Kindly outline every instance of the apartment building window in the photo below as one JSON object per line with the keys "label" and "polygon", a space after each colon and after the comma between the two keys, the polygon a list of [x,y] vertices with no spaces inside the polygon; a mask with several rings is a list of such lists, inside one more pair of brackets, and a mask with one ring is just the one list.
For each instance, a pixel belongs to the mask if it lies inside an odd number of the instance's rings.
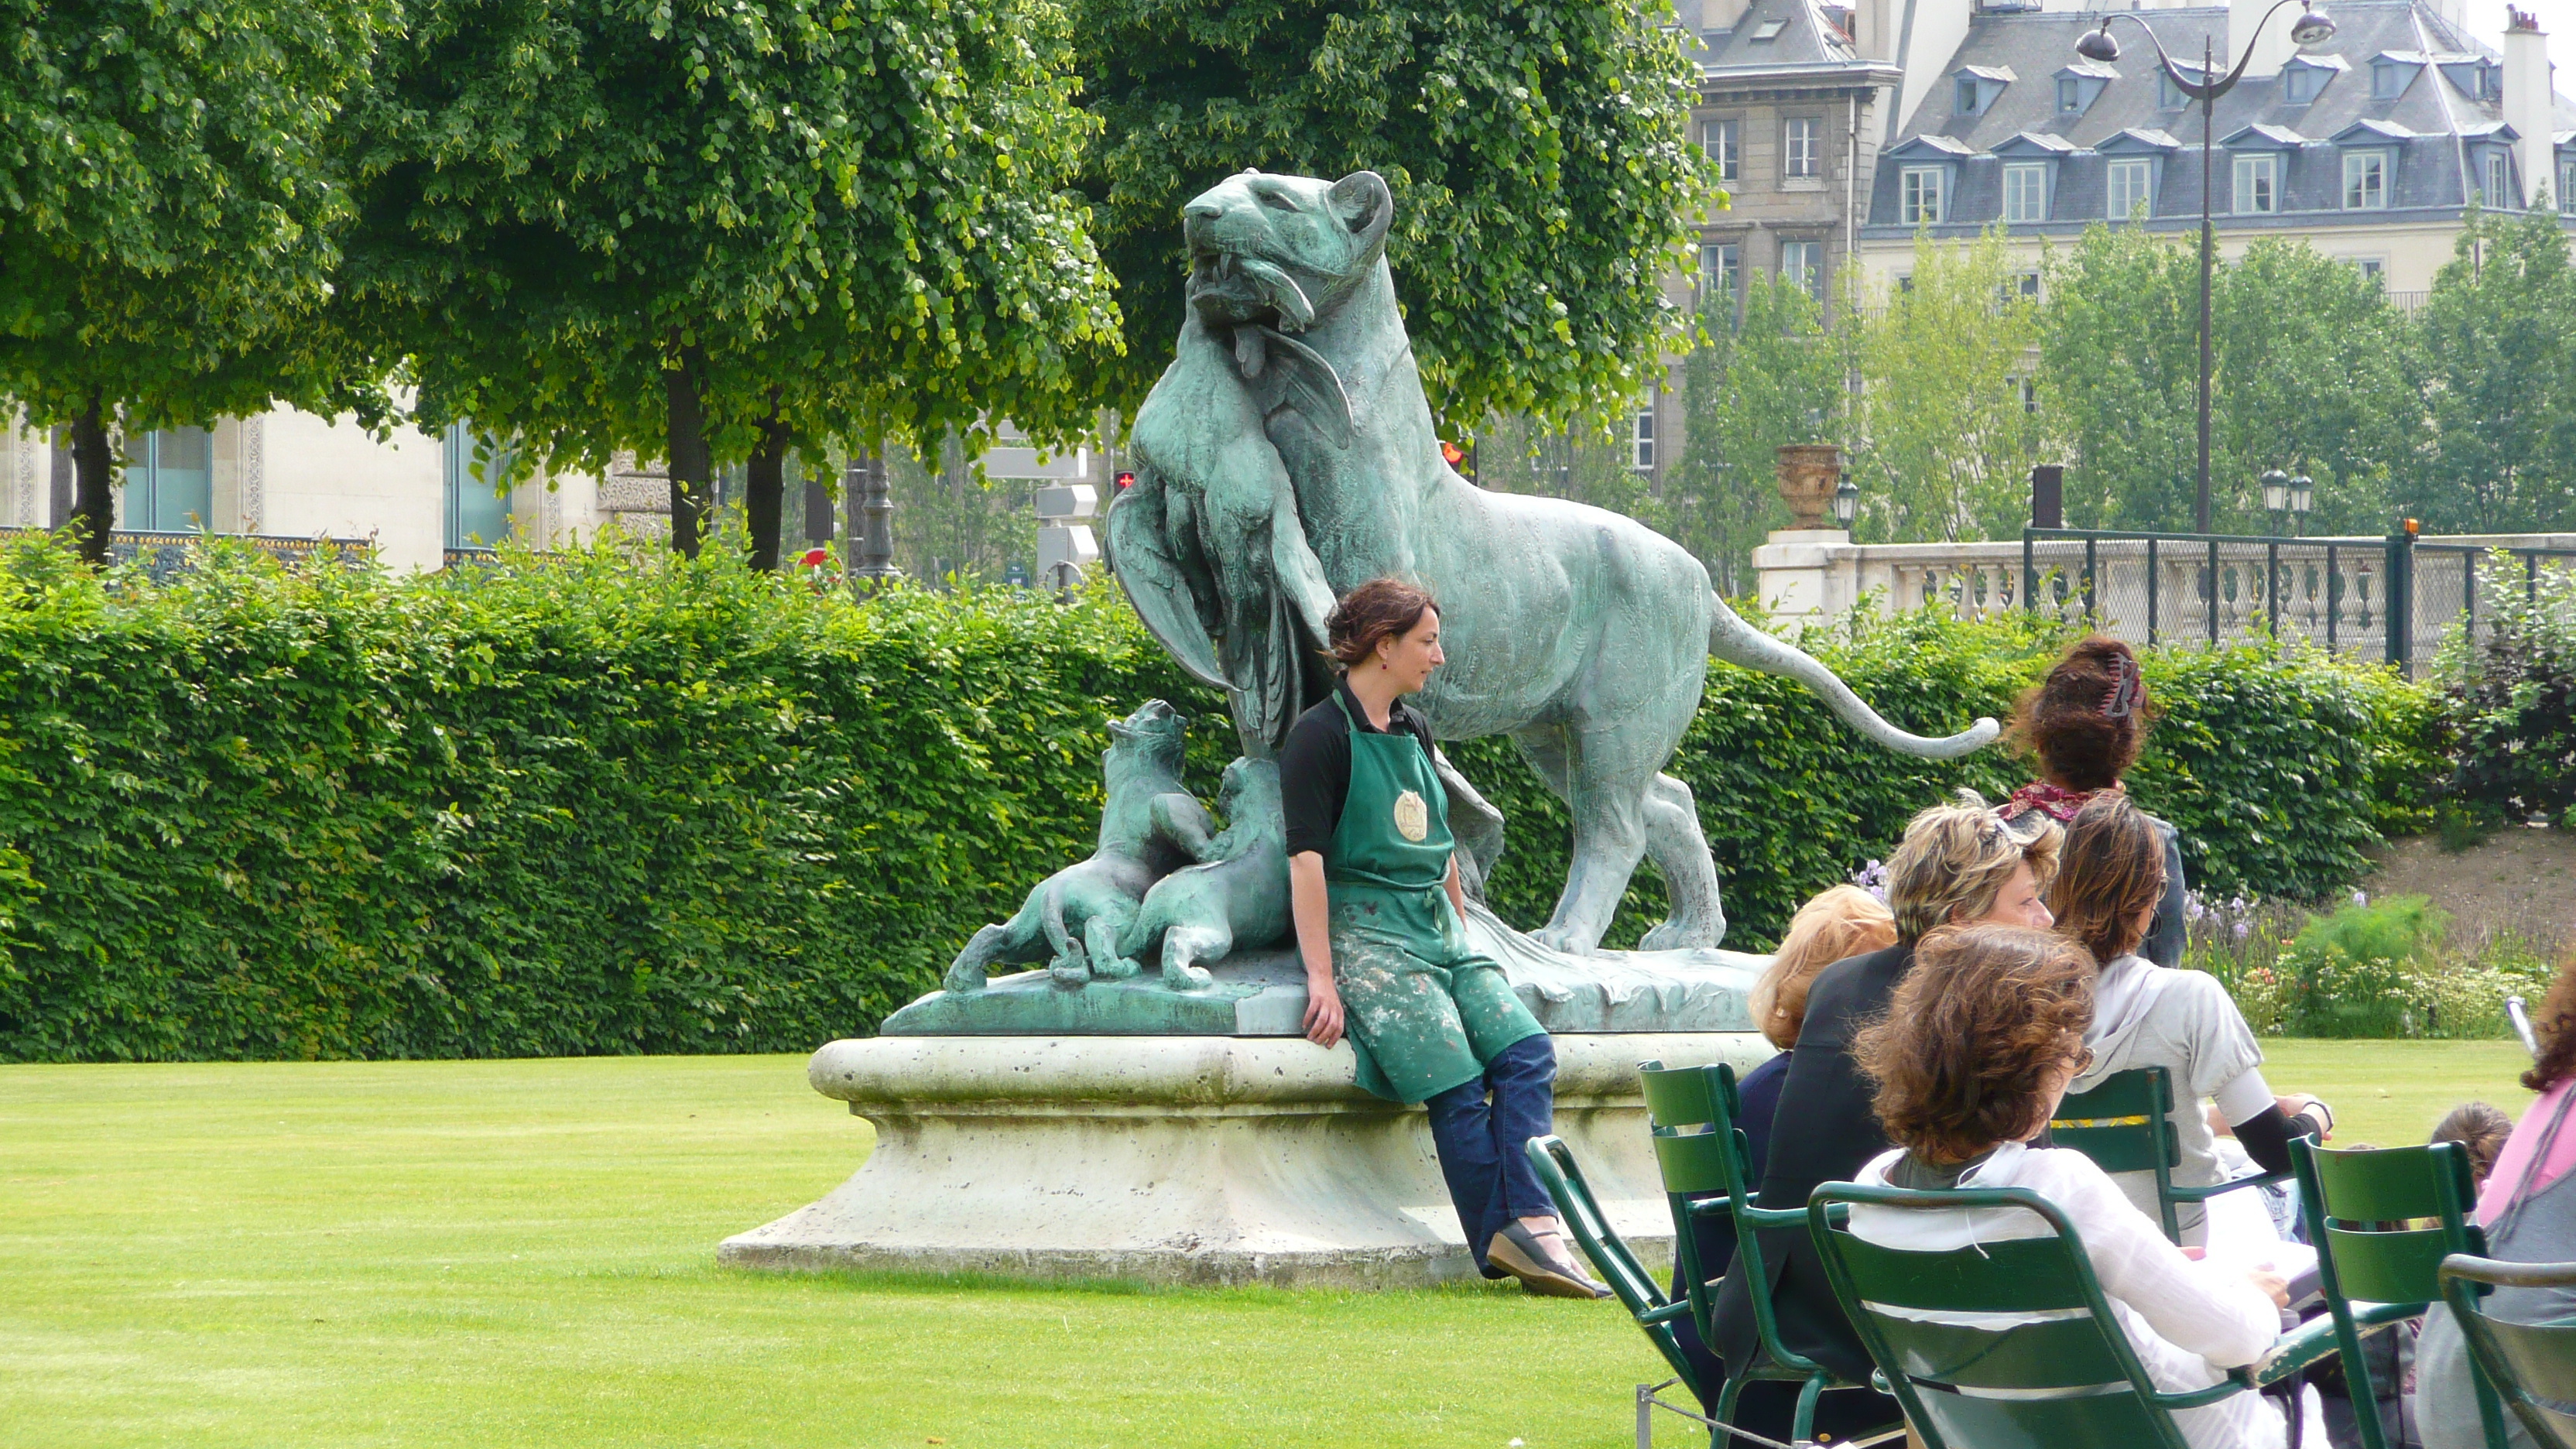
{"label": "apartment building window", "polygon": [[1784,176],[1791,178],[1814,178],[1819,176],[1819,148],[1821,121],[1813,117],[1791,117],[1784,122]]}
{"label": "apartment building window", "polygon": [[2146,159],[2113,159],[2107,167],[2108,215],[2111,220],[2126,220],[2143,208],[2152,215],[2152,163]]}
{"label": "apartment building window", "polygon": [[2283,70],[2284,99],[2287,104],[2306,104],[2314,100],[2319,88],[2322,73],[2318,68],[2310,66],[2292,66]]}
{"label": "apartment building window", "polygon": [[1655,413],[1649,409],[1636,414],[1634,421],[1632,466],[1639,471],[1650,471],[1655,465]]}
{"label": "apartment building window", "polygon": [[2003,171],[2003,219],[2010,223],[2033,223],[2043,221],[2047,218],[2047,178],[2045,165],[2037,163],[2008,164]]}
{"label": "apartment building window", "polygon": [[2271,154],[2233,157],[2233,210],[2239,214],[2269,214],[2277,211],[2278,156]]}
{"label": "apartment building window", "polygon": [[1731,306],[1739,292],[1741,248],[1737,243],[1708,243],[1702,245],[1699,284],[1700,306],[1704,309],[1722,298]]}
{"label": "apartment building window", "polygon": [[1704,123],[1703,145],[1706,155],[1715,164],[1720,181],[1734,182],[1740,179],[1739,121],[1733,119],[1713,119]]}
{"label": "apartment building window", "polygon": [[488,438],[478,438],[466,423],[451,424],[442,438],[444,546],[451,549],[496,546],[511,534],[510,506],[507,495],[496,493],[494,484],[511,466],[507,451]]}
{"label": "apartment building window", "polygon": [[2352,264],[2363,279],[2376,283],[2384,283],[2384,261],[2379,258],[2352,258]]}
{"label": "apartment building window", "polygon": [[1973,115],[1979,113],[1979,89],[1976,79],[1962,75],[1955,82],[1955,108],[1960,114]]}
{"label": "apartment building window", "polygon": [[2373,65],[2371,94],[2374,99],[2393,99],[2402,95],[2413,74],[2413,67],[2395,63],[2380,62]]}
{"label": "apartment building window", "polygon": [[2083,110],[2080,82],[2074,77],[2061,77],[2056,80],[2056,95],[2057,109],[2062,113],[2074,113]]}
{"label": "apartment building window", "polygon": [[2481,205],[2491,208],[2510,207],[2513,203],[2510,187],[2510,167],[2508,154],[2500,150],[2489,150],[2484,157],[2484,183]]}
{"label": "apartment building window", "polygon": [[212,531],[212,435],[202,427],[179,427],[126,436],[124,481],[120,491],[119,528],[144,531]]}
{"label": "apartment building window", "polygon": [[2006,381],[2026,413],[2035,414],[2039,411],[2034,377],[2014,375],[2007,377]]}
{"label": "apartment building window", "polygon": [[2190,99],[2176,83],[2172,75],[2160,69],[2158,73],[2159,97],[2159,110],[2181,110]]}
{"label": "apartment building window", "polygon": [[2562,208],[2570,206],[2570,196],[2576,196],[2576,158],[2563,158],[2558,163],[2556,195],[2552,198],[2555,205]]}
{"label": "apartment building window", "polygon": [[1904,167],[1900,175],[1900,215],[1903,223],[1909,225],[1937,224],[1943,221],[1946,168],[1935,166]]}
{"label": "apartment building window", "polygon": [[1821,296],[1823,243],[1811,240],[1795,240],[1782,242],[1779,278],[1815,296]]}
{"label": "apartment building window", "polygon": [[2037,270],[2018,272],[2013,284],[2021,298],[2036,301],[2040,295],[2041,275]]}
{"label": "apartment building window", "polygon": [[2345,209],[2365,210],[2387,208],[2388,153],[2376,151],[2346,153],[2342,159],[2343,205]]}

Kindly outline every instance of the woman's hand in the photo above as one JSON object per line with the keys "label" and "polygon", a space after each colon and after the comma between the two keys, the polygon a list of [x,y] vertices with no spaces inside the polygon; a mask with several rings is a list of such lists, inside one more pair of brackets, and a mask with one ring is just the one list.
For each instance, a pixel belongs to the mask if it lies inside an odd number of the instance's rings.
{"label": "woman's hand", "polygon": [[1304,1015],[1305,1036],[1319,1046],[1330,1048],[1340,1040],[1344,1031],[1344,1012],[1337,990],[1329,976],[1318,977],[1310,973],[1308,980],[1309,999]]}
{"label": "woman's hand", "polygon": [[2267,1266],[2250,1269],[2246,1275],[2247,1281],[2273,1301],[2278,1309],[2287,1309],[2290,1304],[2287,1280]]}
{"label": "woman's hand", "polygon": [[2296,1094],[2276,1097],[2276,1103],[2284,1116],[2295,1117],[2312,1108],[2311,1119],[2319,1123],[2321,1130],[2321,1141],[2332,1141],[2334,1119],[2331,1107],[2312,1095]]}

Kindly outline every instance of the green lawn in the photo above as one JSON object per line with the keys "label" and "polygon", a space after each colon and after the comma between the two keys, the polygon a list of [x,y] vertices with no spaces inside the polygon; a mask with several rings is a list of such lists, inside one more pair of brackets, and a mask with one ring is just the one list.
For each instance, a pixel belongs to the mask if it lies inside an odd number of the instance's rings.
{"label": "green lawn", "polygon": [[[721,1271],[711,1262],[718,1239],[812,1200],[847,1175],[865,1151],[867,1128],[805,1087],[800,1057],[462,1063],[0,1067],[0,1441],[15,1449],[57,1446],[529,1445],[960,1446],[1627,1445],[1629,1387],[1658,1364],[1615,1309],[1479,1289],[1374,1296],[1239,1290],[1120,1291]],[[2455,1102],[2479,1095],[2519,1112],[2521,1052],[2510,1044],[2273,1043],[2271,1079],[2334,1099],[2348,1140],[2413,1141]],[[1677,1420],[1661,1442],[1691,1443]]]}

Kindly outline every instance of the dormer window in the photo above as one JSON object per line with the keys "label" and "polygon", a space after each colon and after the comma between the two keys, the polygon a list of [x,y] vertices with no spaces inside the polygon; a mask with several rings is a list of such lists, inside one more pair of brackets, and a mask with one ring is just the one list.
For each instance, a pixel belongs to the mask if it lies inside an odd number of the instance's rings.
{"label": "dormer window", "polygon": [[2483,180],[2481,205],[2489,209],[2510,208],[2513,204],[2511,184],[2510,153],[2501,148],[2488,148],[2483,155]]}
{"label": "dormer window", "polygon": [[2393,99],[2402,95],[2413,72],[2413,68],[2383,61],[2372,65],[2372,98],[2377,99]]}
{"label": "dormer window", "polygon": [[2185,107],[2190,99],[2182,90],[2170,72],[2160,70],[2158,78],[2159,84],[2159,109],[2178,110]]}
{"label": "dormer window", "polygon": [[2286,104],[2306,104],[2314,99],[2320,86],[2321,74],[2317,69],[2306,67],[2293,67],[2284,69],[2283,76]]}
{"label": "dormer window", "polygon": [[2055,72],[2055,108],[2059,114],[2078,115],[2088,111],[2110,82],[2119,78],[2119,72],[2106,62],[2080,61]]}
{"label": "dormer window", "polygon": [[2079,84],[2074,77],[2059,77],[2056,83],[2057,110],[2062,113],[2073,113],[2082,110]]}
{"label": "dormer window", "polygon": [[1978,65],[1964,66],[1954,74],[1955,111],[1963,115],[1981,115],[1986,113],[2016,76],[2009,68]]}

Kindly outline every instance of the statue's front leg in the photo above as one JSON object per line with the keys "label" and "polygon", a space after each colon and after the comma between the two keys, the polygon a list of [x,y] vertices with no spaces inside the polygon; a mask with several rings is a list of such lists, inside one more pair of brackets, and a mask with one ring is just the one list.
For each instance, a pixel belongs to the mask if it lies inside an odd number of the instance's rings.
{"label": "statue's front leg", "polygon": [[1689,786],[1672,776],[1659,775],[1647,785],[1643,816],[1646,850],[1654,858],[1666,884],[1668,918],[1647,932],[1639,947],[1645,950],[1712,948],[1722,944],[1727,924],[1721,905],[1719,881]]}

